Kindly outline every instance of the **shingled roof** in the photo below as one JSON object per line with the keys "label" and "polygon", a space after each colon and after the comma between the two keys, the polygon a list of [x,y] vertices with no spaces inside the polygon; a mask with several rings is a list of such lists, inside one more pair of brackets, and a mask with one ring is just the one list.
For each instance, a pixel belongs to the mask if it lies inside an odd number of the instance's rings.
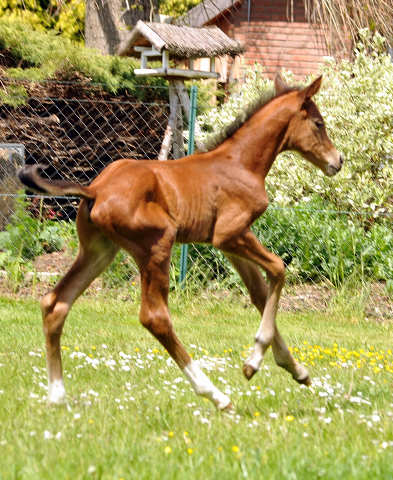
{"label": "shingled roof", "polygon": [[133,47],[138,46],[147,46],[149,42],[159,53],[166,49],[171,55],[181,58],[200,57],[216,57],[227,55],[234,57],[244,52],[244,47],[239,41],[232,39],[216,26],[200,28],[197,28],[181,25],[182,26],[163,23],[154,23],[139,21],[136,26],[129,35],[117,48],[117,53],[122,56],[138,54]]}

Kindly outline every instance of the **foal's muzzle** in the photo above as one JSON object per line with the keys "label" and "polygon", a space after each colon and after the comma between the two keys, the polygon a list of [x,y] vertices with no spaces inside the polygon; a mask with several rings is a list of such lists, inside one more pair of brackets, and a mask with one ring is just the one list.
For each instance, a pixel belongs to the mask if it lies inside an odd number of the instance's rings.
{"label": "foal's muzzle", "polygon": [[325,172],[325,175],[329,177],[331,177],[335,175],[341,170],[343,163],[343,158],[341,154],[339,154],[339,157],[338,162],[336,161],[333,163],[329,164]]}

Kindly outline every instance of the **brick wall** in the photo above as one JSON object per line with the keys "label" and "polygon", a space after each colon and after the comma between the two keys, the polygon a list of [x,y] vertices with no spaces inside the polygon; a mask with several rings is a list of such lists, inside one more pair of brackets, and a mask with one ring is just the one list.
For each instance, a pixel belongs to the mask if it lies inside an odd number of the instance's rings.
{"label": "brick wall", "polygon": [[260,23],[256,22],[250,23],[249,32],[247,26],[241,25],[235,29],[235,37],[243,42],[246,48],[244,59],[246,65],[253,65],[256,60],[264,66],[269,77],[273,76],[284,67],[286,70],[290,70],[298,77],[303,78],[307,75],[318,71],[319,64],[323,62],[323,56],[327,54],[323,37],[307,24],[299,22],[281,22],[272,21]]}
{"label": "brick wall", "polygon": [[[292,71],[298,79],[303,79],[306,75],[318,72],[318,67],[327,53],[325,41],[321,31],[313,28],[306,22],[303,0],[293,0],[293,11],[290,7],[291,3],[286,0],[251,0],[251,9],[250,22],[248,22],[248,12],[247,1],[243,0],[234,9],[215,19],[213,23],[219,26],[227,35],[237,38],[244,44],[246,51],[243,59],[245,67],[252,65],[256,61],[264,66],[268,77],[273,78],[275,74],[283,68]],[[242,68],[240,75],[244,74]]]}

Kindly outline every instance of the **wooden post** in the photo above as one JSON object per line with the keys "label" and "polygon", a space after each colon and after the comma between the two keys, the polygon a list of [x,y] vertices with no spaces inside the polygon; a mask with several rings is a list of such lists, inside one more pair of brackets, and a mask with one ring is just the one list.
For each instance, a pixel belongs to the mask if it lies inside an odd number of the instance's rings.
{"label": "wooden post", "polygon": [[181,158],[185,156],[184,142],[183,137],[183,126],[181,106],[181,101],[179,97],[177,87],[173,81],[169,79],[169,87],[170,105],[174,104],[173,105],[173,110],[175,110],[174,117],[174,122],[172,126],[173,138],[173,158],[177,159]]}
{"label": "wooden post", "polygon": [[[172,80],[173,84],[177,87],[177,93],[180,99],[181,104],[187,117],[190,118],[191,108],[191,103],[184,85],[183,81],[179,80]],[[203,143],[198,139],[201,132],[201,128],[195,119],[195,142],[197,146],[198,150],[204,151]]]}
{"label": "wooden post", "polygon": [[173,80],[169,80],[170,113],[167,127],[165,133],[164,138],[158,158],[160,160],[167,160],[168,158],[172,143],[173,143],[173,154],[174,160],[185,156],[183,136],[183,130],[181,108],[180,101],[176,85],[175,85]]}

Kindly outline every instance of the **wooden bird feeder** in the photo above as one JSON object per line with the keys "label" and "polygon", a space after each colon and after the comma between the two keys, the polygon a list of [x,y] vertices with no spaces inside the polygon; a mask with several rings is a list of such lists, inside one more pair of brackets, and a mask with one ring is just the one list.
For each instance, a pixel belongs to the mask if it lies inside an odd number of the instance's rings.
{"label": "wooden bird feeder", "polygon": [[[182,107],[188,119],[190,114],[190,100],[184,86],[184,79],[216,79],[220,76],[215,70],[215,58],[226,55],[233,57],[244,52],[242,44],[236,40],[228,37],[225,33],[216,26],[199,28],[163,23],[154,23],[138,21],[135,27],[128,36],[117,48],[117,53],[122,56],[135,56],[141,58],[141,68],[134,70],[135,75],[143,77],[158,76],[165,78],[169,81],[170,105],[170,115],[162,147],[158,158],[166,161],[173,141],[173,158],[180,158],[184,156],[181,107]],[[210,71],[194,70],[194,60],[200,58],[210,58]],[[156,68],[150,68],[147,63],[152,60],[160,60],[163,66]],[[187,63],[187,68],[177,68],[172,65],[178,65]],[[198,138],[199,126],[195,124],[195,133]],[[196,143],[199,148],[198,140],[196,137]]]}

